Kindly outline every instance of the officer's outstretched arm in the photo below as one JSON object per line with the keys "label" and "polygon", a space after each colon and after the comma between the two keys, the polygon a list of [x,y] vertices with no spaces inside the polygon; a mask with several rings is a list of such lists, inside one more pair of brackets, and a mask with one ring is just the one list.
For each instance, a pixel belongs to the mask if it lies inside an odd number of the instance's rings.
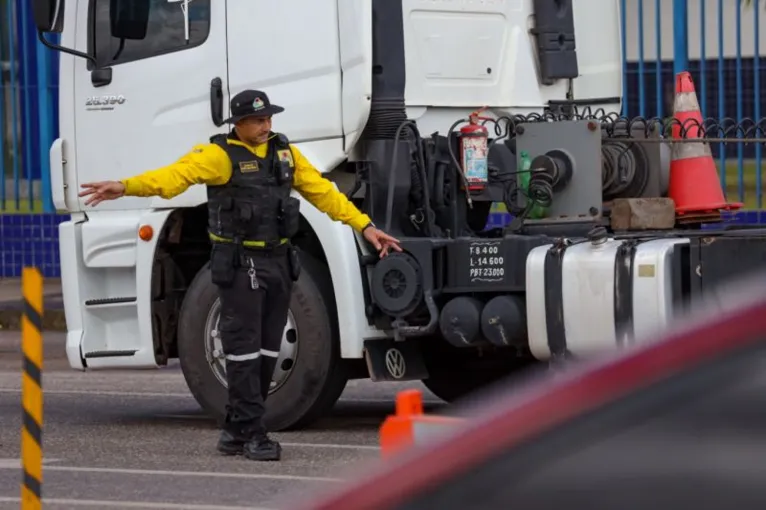
{"label": "officer's outstretched arm", "polygon": [[291,145],[295,168],[294,188],[308,201],[335,221],[340,221],[360,232],[371,222],[370,218],[357,209],[355,205],[347,199],[345,195],[336,189],[331,181],[322,176],[320,172],[310,163],[296,147]]}
{"label": "officer's outstretched arm", "polygon": [[132,196],[159,196],[167,199],[175,197],[185,191],[194,184],[202,184],[219,185],[227,182],[231,173],[231,166],[227,155],[220,147],[214,144],[197,145],[173,164],[143,173],[120,181],[125,185],[125,195]]}

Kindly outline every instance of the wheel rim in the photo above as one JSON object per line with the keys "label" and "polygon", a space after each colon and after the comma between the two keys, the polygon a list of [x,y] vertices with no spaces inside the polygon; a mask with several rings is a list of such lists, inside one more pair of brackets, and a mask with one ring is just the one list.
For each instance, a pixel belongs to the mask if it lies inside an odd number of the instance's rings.
{"label": "wheel rim", "polygon": [[[288,311],[287,321],[283,332],[279,355],[270,387],[269,394],[277,391],[288,379],[291,374],[297,360],[298,344],[298,334],[297,329],[292,311]],[[219,331],[220,311],[220,300],[216,299],[208,314],[205,327],[205,352],[208,363],[216,378],[223,386],[227,387],[225,360]]]}

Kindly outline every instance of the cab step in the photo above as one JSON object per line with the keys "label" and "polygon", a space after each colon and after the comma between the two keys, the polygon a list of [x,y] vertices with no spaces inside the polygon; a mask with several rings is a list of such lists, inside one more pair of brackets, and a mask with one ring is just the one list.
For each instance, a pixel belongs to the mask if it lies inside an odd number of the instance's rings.
{"label": "cab step", "polygon": [[87,359],[97,358],[118,357],[127,357],[132,356],[136,354],[137,350],[116,350],[114,351],[96,351],[87,353],[83,356]]}
{"label": "cab step", "polygon": [[128,304],[132,304],[136,303],[137,299],[136,297],[116,297],[114,298],[108,298],[90,299],[85,301],[85,305],[89,307],[98,307],[114,305]]}

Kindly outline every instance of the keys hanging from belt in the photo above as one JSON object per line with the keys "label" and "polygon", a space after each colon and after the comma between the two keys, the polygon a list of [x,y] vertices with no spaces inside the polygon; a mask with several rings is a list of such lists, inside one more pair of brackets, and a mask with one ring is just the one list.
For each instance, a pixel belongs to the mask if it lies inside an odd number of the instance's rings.
{"label": "keys hanging from belt", "polygon": [[255,290],[259,288],[259,284],[258,284],[256,272],[253,261],[252,259],[248,259],[250,267],[248,271],[248,274],[250,278],[250,285],[252,290]]}

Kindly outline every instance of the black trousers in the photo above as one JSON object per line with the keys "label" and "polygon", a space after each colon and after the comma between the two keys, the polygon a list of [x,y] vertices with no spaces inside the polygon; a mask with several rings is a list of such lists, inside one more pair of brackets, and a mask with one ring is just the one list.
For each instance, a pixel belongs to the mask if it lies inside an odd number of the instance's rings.
{"label": "black trousers", "polygon": [[[218,284],[221,307],[219,331],[226,360],[226,370],[228,386],[228,399],[225,429],[239,439],[264,438],[267,432],[263,422],[265,404],[279,353],[288,312],[293,282],[290,258],[291,247],[285,246],[269,251],[245,250],[230,285]],[[252,278],[257,282],[257,287],[253,289]]]}

